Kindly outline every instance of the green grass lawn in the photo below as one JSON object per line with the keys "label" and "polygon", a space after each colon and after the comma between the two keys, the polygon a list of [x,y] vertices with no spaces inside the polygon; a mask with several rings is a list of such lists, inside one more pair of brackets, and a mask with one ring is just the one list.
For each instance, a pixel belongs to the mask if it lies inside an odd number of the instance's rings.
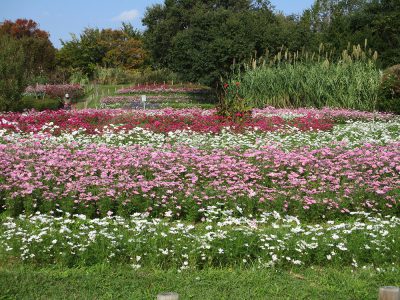
{"label": "green grass lawn", "polygon": [[315,268],[297,269],[296,271],[267,269],[267,270],[210,269],[202,271],[189,271],[183,272],[141,269],[135,270],[127,266],[117,266],[99,265],[88,268],[60,269],[54,268],[35,268],[31,266],[16,266],[9,265],[0,267],[0,299],[155,299],[158,293],[172,291],[179,293],[181,299],[377,299],[379,287],[387,285],[400,285],[400,269],[379,273],[374,270],[354,270],[348,267],[340,268]]}

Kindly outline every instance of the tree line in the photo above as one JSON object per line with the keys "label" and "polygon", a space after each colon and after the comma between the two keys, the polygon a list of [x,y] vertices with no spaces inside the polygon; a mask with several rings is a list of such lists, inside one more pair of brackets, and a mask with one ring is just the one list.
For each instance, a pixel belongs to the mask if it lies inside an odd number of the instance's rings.
{"label": "tree line", "polygon": [[[210,86],[218,83],[221,77],[226,77],[231,72],[232,66],[266,54],[275,55],[284,47],[293,52],[300,51],[317,52],[321,44],[330,51],[339,55],[349,44],[364,44],[367,39],[369,47],[379,53],[378,62],[379,67],[385,68],[400,62],[400,0],[315,0],[314,4],[299,15],[286,15],[276,11],[269,0],[166,0],[162,3],[148,7],[142,21],[146,29],[142,32],[125,22],[119,29],[109,29],[87,28],[78,36],[73,34],[69,41],[62,41],[61,49],[55,49],[49,39],[49,34],[38,27],[37,23],[32,20],[6,20],[0,24],[0,37],[2,45],[0,52],[0,67],[5,70],[1,76],[3,81],[18,69],[25,81],[33,82],[46,81],[69,81],[72,75],[80,74],[91,79],[95,77],[97,68],[110,68],[124,71],[153,70],[167,69],[176,74],[182,81],[199,82]],[[14,63],[13,67],[9,66],[10,60]]]}

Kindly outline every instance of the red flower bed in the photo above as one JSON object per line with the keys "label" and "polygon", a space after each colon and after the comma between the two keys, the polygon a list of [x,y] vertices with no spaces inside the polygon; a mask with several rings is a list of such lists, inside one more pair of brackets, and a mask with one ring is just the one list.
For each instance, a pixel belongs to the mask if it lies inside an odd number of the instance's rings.
{"label": "red flower bed", "polygon": [[12,131],[33,132],[39,132],[46,125],[45,131],[52,131],[54,135],[64,131],[70,132],[83,127],[89,135],[104,131],[104,126],[112,124],[117,126],[116,130],[129,129],[136,127],[141,127],[156,132],[168,132],[180,130],[191,130],[197,132],[205,132],[218,133],[223,129],[229,129],[235,132],[242,132],[248,129],[256,129],[264,131],[272,131],[280,129],[288,125],[298,128],[303,131],[314,130],[328,130],[332,128],[333,124],[329,119],[323,119],[310,115],[294,118],[289,121],[277,116],[265,117],[259,117],[245,116],[239,122],[229,118],[216,115],[213,111],[191,110],[171,110],[166,109],[155,111],[133,111],[113,110],[51,111],[26,113],[22,114],[18,113],[11,113],[0,115],[0,129],[7,129]]}

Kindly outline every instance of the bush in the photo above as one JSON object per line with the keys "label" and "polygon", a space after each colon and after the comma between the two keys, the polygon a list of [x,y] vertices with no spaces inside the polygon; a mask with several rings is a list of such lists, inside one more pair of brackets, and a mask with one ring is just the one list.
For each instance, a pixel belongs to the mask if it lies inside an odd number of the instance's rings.
{"label": "bush", "polygon": [[230,84],[223,84],[223,92],[220,96],[220,102],[218,108],[218,114],[224,116],[228,116],[232,117],[236,120],[240,120],[247,115],[250,115],[252,110],[253,106],[251,102],[246,100],[241,94],[240,82],[233,82]]}
{"label": "bush", "polygon": [[49,79],[47,83],[52,84],[64,84],[70,82],[72,75],[75,71],[73,68],[69,67],[65,67],[57,66],[54,71],[49,74],[48,79]]}
{"label": "bush", "polygon": [[46,75],[42,74],[40,75],[34,76],[28,80],[28,84],[31,85],[41,84],[41,85],[50,83],[49,82],[49,78]]}
{"label": "bush", "polygon": [[121,68],[110,68],[96,67],[95,71],[94,72],[94,77],[98,84],[108,84],[110,85],[115,84],[124,84],[132,82],[132,72],[125,70]]}
{"label": "bush", "polygon": [[137,84],[154,83],[161,83],[175,81],[176,83],[179,79],[178,75],[168,69],[160,69],[156,70],[146,69],[135,74],[132,82]]}
{"label": "bush", "polygon": [[32,96],[26,96],[20,101],[18,109],[20,111],[33,109],[38,111],[49,110],[56,110],[61,108],[62,106],[62,102],[58,99],[46,98],[46,97],[42,99],[42,98],[38,99]]}
{"label": "bush", "polygon": [[0,38],[0,111],[14,110],[21,98],[21,96],[25,87],[25,58],[21,44],[15,40],[4,36]]}
{"label": "bush", "polygon": [[172,81],[176,82],[180,79],[176,74],[171,71],[167,69],[151,70],[153,69],[133,70],[128,70],[121,68],[109,68],[97,67],[95,70],[95,80],[100,84],[125,84],[130,83],[135,84],[158,83],[163,83]]}
{"label": "bush", "polygon": [[86,85],[90,82],[89,81],[88,75],[83,73],[82,71],[78,70],[79,71],[75,71],[70,75],[69,82],[72,84]]}
{"label": "bush", "polygon": [[395,113],[400,114],[400,63],[399,65],[395,65],[389,68],[384,72],[380,88],[380,98],[378,104],[378,108],[380,111],[391,112]]}

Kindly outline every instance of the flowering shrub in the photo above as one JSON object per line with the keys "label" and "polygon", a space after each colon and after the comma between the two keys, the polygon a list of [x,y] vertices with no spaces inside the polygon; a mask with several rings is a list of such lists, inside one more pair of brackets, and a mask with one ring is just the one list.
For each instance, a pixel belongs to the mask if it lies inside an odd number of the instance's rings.
{"label": "flowering shrub", "polygon": [[78,84],[66,84],[52,85],[48,84],[44,85],[38,84],[35,86],[28,86],[25,91],[25,94],[37,96],[42,96],[46,95],[51,98],[60,98],[60,99],[64,98],[65,94],[69,94],[71,99],[74,100],[80,98],[84,95],[84,91],[82,86]]}

